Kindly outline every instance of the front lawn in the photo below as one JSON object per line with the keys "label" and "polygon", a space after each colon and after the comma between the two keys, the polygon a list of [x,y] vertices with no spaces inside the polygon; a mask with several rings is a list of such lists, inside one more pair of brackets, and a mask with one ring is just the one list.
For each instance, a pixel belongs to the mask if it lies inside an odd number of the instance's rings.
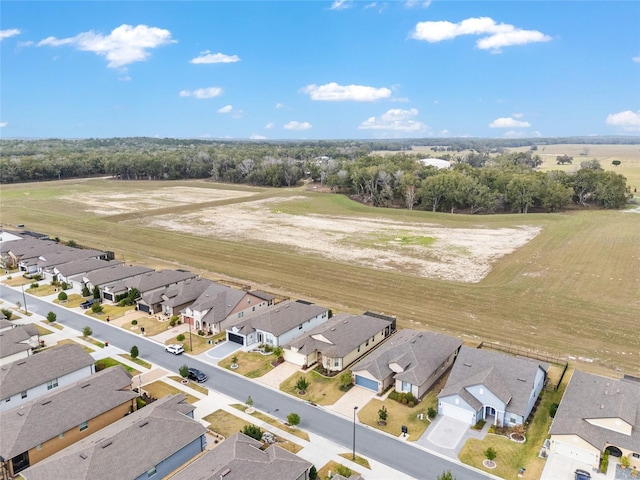
{"label": "front lawn", "polygon": [[[309,435],[304,431],[297,428],[294,428],[286,425],[279,420],[257,411],[254,408],[254,412],[250,414],[254,417],[259,419],[266,423],[268,423],[280,429],[307,441],[310,441]],[[239,404],[234,404],[230,406],[232,406],[240,411],[245,412],[248,406]]]}
{"label": "front lawn", "polygon": [[318,480],[330,480],[329,473],[330,471],[333,477],[337,473],[346,474],[346,478],[353,474],[360,475],[360,473],[354,471],[345,466],[338,463],[332,460],[330,461],[317,471],[318,476],[317,477]]}
{"label": "front lawn", "polygon": [[[398,436],[402,434],[401,426],[407,426],[409,435],[409,440],[414,441],[418,439],[430,424],[427,419],[427,404],[424,400],[417,405],[411,408],[394,400],[387,399],[383,401],[374,398],[357,412],[358,418],[361,422],[395,436]],[[383,405],[387,408],[387,415],[386,425],[378,425],[379,416],[378,412]],[[422,414],[422,419],[418,419],[418,414]]]}
{"label": "front lawn", "polygon": [[263,375],[275,367],[271,366],[271,362],[276,360],[276,358],[273,354],[267,355],[263,355],[260,353],[239,351],[220,361],[218,365],[224,368],[231,370],[230,365],[233,363],[231,359],[236,355],[238,358],[238,369],[232,370],[249,378],[256,378]]}
{"label": "front lawn", "polygon": [[80,306],[80,304],[87,299],[78,294],[67,293],[68,296],[66,301],[63,302],[57,299],[58,298],[54,299],[53,303],[63,306],[67,308],[76,308]]}
{"label": "front lawn", "polygon": [[4,280],[3,283],[9,286],[15,287],[16,286],[26,285],[29,284],[34,283],[34,279],[28,279],[21,275],[17,276],[13,276],[11,277],[13,278]]}
{"label": "front lawn", "polygon": [[[208,395],[209,391],[206,387],[204,387],[191,380],[188,380],[188,384],[182,384],[189,387],[193,389],[206,396]],[[182,383],[182,377],[178,376],[169,376],[170,379],[175,381],[179,383]]]}
{"label": "front lawn", "polygon": [[133,376],[140,374],[141,372],[111,357],[107,357],[100,360],[96,361],[96,372],[105,368],[109,368],[114,366],[119,365],[123,366],[126,370],[128,372]]}
{"label": "front lawn", "polygon": [[[142,317],[123,324],[122,328],[133,332],[139,334],[141,333],[141,328],[144,327],[144,336],[154,336],[167,330],[168,323],[164,322],[160,322],[154,317],[149,318],[145,317]],[[101,319],[106,319],[105,312],[99,315]],[[134,326],[132,323],[133,321],[137,322]]]}
{"label": "front lawn", "polygon": [[[182,344],[186,352],[195,355],[201,354],[210,349],[214,347],[212,344],[207,343],[210,338],[203,338],[192,332],[191,337],[188,331],[181,334],[185,338],[182,340],[178,340],[176,336],[165,342],[165,345],[174,344]],[[194,347],[191,349],[190,347]]]}
{"label": "front lawn", "polygon": [[130,354],[120,354],[118,355],[129,360],[147,369],[151,369],[152,365],[148,362],[145,361],[138,357],[136,358],[132,358]]}
{"label": "front lawn", "polygon": [[50,284],[43,284],[38,281],[32,281],[32,283],[37,283],[39,286],[35,288],[30,288],[25,291],[32,295],[40,297],[51,295],[55,293],[59,289]]}
{"label": "front lawn", "polygon": [[[340,389],[340,375],[330,378],[321,376],[314,369],[303,373],[297,372],[280,384],[280,390],[297,397],[320,405],[333,405],[345,392]],[[304,395],[299,395],[296,385],[300,377],[304,377],[309,384]]]}
{"label": "front lawn", "polygon": [[148,395],[157,399],[160,399],[166,396],[175,394],[180,393],[184,394],[188,403],[193,404],[200,399],[168,384],[159,380],[143,386],[142,388]]}

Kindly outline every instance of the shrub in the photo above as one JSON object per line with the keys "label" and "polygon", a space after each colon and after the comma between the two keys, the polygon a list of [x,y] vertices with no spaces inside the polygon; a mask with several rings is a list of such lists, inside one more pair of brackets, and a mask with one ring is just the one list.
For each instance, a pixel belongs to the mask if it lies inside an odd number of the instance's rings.
{"label": "shrub", "polygon": [[414,401],[409,401],[407,405],[409,406],[407,407],[413,408],[415,405]]}
{"label": "shrub", "polygon": [[346,478],[348,478],[353,474],[351,470],[347,467],[343,465],[338,465],[336,468],[336,473]]}
{"label": "shrub", "polygon": [[10,320],[13,315],[13,313],[11,310],[2,308],[4,309],[2,309],[0,310],[7,320]]}
{"label": "shrub", "polygon": [[[399,392],[395,391],[390,392],[388,398],[396,401],[404,405],[407,405],[412,407],[416,405],[418,402],[411,392]],[[408,404],[412,403],[412,405]]]}
{"label": "shrub", "polygon": [[309,480],[317,480],[318,476],[316,467],[313,465],[312,465],[309,470]]}
{"label": "shrub", "polygon": [[36,282],[32,283],[31,283],[30,287],[31,289],[35,289],[39,288],[39,284]]}
{"label": "shrub", "polygon": [[232,364],[237,364],[238,362],[238,357],[234,355],[231,360]]}
{"label": "shrub", "polygon": [[136,397],[136,403],[137,409],[140,409],[146,406],[146,402],[140,397]]}
{"label": "shrub", "polygon": [[83,286],[82,295],[83,297],[87,297],[90,296],[90,291],[88,287],[86,285],[84,288]]}
{"label": "shrub", "polygon": [[130,352],[130,356],[134,359],[138,357],[139,353],[138,347],[135,345],[131,347]]}
{"label": "shrub", "polygon": [[197,334],[200,336],[203,336],[204,335],[204,331],[202,330],[198,330]]}
{"label": "shrub", "polygon": [[550,407],[549,413],[551,418],[554,418],[556,413],[559,406],[559,403],[552,403]]}
{"label": "shrub", "polygon": [[185,339],[185,338],[184,334],[179,334],[176,338],[177,341],[180,342],[184,341]]}
{"label": "shrub", "polygon": [[378,411],[378,416],[380,421],[385,423],[388,417],[388,412],[387,408],[383,405]]}
{"label": "shrub", "polygon": [[487,422],[483,419],[480,419],[472,428],[475,430],[482,430],[482,429],[486,423]]}
{"label": "shrub", "polygon": [[434,419],[437,414],[437,410],[433,407],[429,407],[427,411],[427,414],[429,418]]}
{"label": "shrub", "polygon": [[98,372],[105,369],[106,368],[106,364],[102,361],[97,361],[95,364],[95,371]]}
{"label": "shrub", "polygon": [[488,460],[492,461],[496,458],[497,454],[496,450],[492,447],[488,447],[484,452],[485,455]]}
{"label": "shrub", "polygon": [[38,281],[42,280],[43,276],[39,274],[32,275],[31,279]]}
{"label": "shrub", "polygon": [[300,421],[300,417],[298,414],[294,413],[290,413],[287,417],[287,421],[289,424],[290,425],[295,427],[295,426],[299,425]]}
{"label": "shrub", "polygon": [[134,320],[131,321],[132,326],[133,325],[137,325],[138,323],[138,321],[134,319]]}
{"label": "shrub", "polygon": [[243,433],[248,436],[257,440],[261,440],[262,438],[263,433],[261,429],[257,426],[255,425],[247,425],[242,429],[242,433]]}
{"label": "shrub", "polygon": [[179,373],[182,378],[187,378],[189,372],[188,370],[188,366],[185,364],[183,364],[183,365],[179,367]]}
{"label": "shrub", "polygon": [[269,353],[273,352],[273,347],[270,345],[266,345],[264,348],[265,353]]}
{"label": "shrub", "polygon": [[169,322],[170,326],[173,327],[176,325],[176,321],[177,321],[176,317],[172,317]]}
{"label": "shrub", "polygon": [[254,402],[251,396],[248,396],[247,401],[246,399],[245,403],[247,407],[252,407],[254,404]]}
{"label": "shrub", "polygon": [[305,390],[309,387],[309,383],[304,376],[300,376],[297,381],[296,384],[296,388],[301,391],[307,391]]}
{"label": "shrub", "polygon": [[609,456],[609,451],[607,450],[602,456],[600,462],[600,472],[602,473],[606,473],[608,468]]}
{"label": "shrub", "polygon": [[436,480],[456,480],[450,470],[449,470],[445,472],[438,476]]}
{"label": "shrub", "polygon": [[68,297],[66,293],[64,292],[60,292],[58,295],[58,300],[62,301],[66,301]]}
{"label": "shrub", "polygon": [[98,302],[96,302],[92,304],[91,309],[93,313],[101,313],[103,310],[103,306]]}
{"label": "shrub", "polygon": [[97,299],[101,298],[100,297],[100,289],[98,285],[96,285],[93,290],[93,297]]}
{"label": "shrub", "polygon": [[83,337],[86,338],[92,335],[92,330],[89,326],[85,326],[83,329]]}
{"label": "shrub", "polygon": [[56,314],[54,312],[50,311],[47,315],[46,317],[49,322],[52,323],[56,322],[57,318]]}
{"label": "shrub", "polygon": [[62,282],[61,287],[64,291],[65,290],[69,289],[69,285],[65,282]]}

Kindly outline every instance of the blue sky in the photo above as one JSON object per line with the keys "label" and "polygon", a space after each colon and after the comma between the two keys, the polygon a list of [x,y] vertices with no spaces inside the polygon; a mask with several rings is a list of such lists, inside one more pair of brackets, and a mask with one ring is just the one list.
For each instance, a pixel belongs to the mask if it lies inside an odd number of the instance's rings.
{"label": "blue sky", "polygon": [[261,139],[356,139],[458,136],[503,137],[640,134],[640,2],[636,1],[359,1],[208,1],[136,2],[2,1],[0,9],[0,136],[5,137],[52,137],[75,138],[126,136]]}

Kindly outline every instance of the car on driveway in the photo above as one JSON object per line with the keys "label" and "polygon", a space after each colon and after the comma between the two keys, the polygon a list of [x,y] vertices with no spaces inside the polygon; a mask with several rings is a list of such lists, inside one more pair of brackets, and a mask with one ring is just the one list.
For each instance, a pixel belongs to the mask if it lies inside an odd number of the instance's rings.
{"label": "car on driveway", "polygon": [[100,300],[96,298],[92,298],[85,301],[80,304],[80,307],[84,309],[88,309],[91,308],[94,303],[100,303]]}
{"label": "car on driveway", "polygon": [[165,350],[170,353],[177,355],[184,353],[184,348],[182,344],[171,344],[166,346]]}
{"label": "car on driveway", "polygon": [[581,469],[577,469],[575,472],[575,480],[589,480],[592,478],[591,477],[590,473],[586,471]]}
{"label": "car on driveway", "polygon": [[208,377],[202,372],[195,368],[190,367],[188,370],[188,378],[195,381],[199,383],[205,382],[206,381]]}

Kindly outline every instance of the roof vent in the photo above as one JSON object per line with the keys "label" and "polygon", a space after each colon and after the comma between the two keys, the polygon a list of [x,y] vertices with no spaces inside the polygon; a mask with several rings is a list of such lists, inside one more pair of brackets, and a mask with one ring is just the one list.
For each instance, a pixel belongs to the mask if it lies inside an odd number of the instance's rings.
{"label": "roof vent", "polygon": [[43,406],[48,404],[51,403],[51,400],[46,400],[42,402],[41,405],[43,405]]}
{"label": "roof vent", "polygon": [[464,363],[463,365],[467,367],[471,367],[472,365],[468,363]]}
{"label": "roof vent", "polygon": [[79,388],[85,388],[91,385],[90,384],[90,383],[88,383],[83,385]]}
{"label": "roof vent", "polygon": [[86,454],[84,453],[82,453],[78,456],[84,460],[86,460],[88,458]]}
{"label": "roof vent", "polygon": [[519,378],[516,380],[523,382],[527,383],[526,382],[526,379],[520,378]]}
{"label": "roof vent", "polygon": [[112,441],[108,441],[108,442],[102,445],[101,448],[103,448],[103,449],[108,447],[108,446],[112,445]]}
{"label": "roof vent", "polygon": [[331,331],[335,331],[336,330],[334,326],[332,329],[331,327]]}
{"label": "roof vent", "polygon": [[601,404],[600,407],[600,409],[604,409],[604,404]]}
{"label": "roof vent", "polygon": [[287,308],[291,307],[290,306],[290,304],[288,304],[284,307]]}
{"label": "roof vent", "polygon": [[231,472],[230,468],[227,468],[221,472],[220,477],[221,478],[222,478],[227,475]]}
{"label": "roof vent", "polygon": [[146,421],[145,421],[141,423],[138,426],[141,428],[145,426],[150,422]]}

